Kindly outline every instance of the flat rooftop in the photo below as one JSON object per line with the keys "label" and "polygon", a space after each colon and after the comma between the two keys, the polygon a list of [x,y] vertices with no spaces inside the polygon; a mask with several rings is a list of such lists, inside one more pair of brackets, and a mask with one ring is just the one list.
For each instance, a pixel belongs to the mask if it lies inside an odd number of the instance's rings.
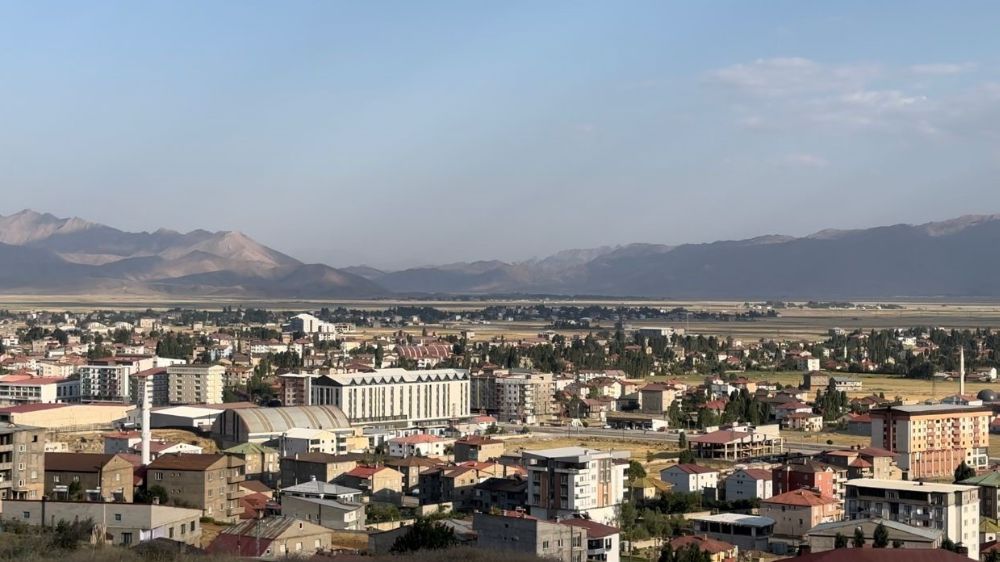
{"label": "flat rooftop", "polygon": [[895,480],[861,479],[851,479],[846,482],[847,486],[852,486],[869,488],[887,489],[905,491],[918,491],[942,493],[949,493],[965,491],[977,489],[977,486],[959,485],[953,484]]}
{"label": "flat rooftop", "polygon": [[763,527],[773,525],[777,522],[773,519],[768,517],[731,513],[722,513],[713,515],[695,516],[688,519],[695,521],[730,524],[757,527]]}

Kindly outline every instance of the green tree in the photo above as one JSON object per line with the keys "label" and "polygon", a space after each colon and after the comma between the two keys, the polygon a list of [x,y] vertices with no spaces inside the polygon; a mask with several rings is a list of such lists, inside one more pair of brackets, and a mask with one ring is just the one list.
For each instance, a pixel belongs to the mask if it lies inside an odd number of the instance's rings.
{"label": "green tree", "polygon": [[678,463],[683,464],[691,464],[695,463],[696,459],[693,452],[689,449],[683,449],[679,454],[677,459]]}
{"label": "green tree", "polygon": [[634,460],[630,460],[627,472],[627,476],[630,481],[638,480],[646,477],[646,471],[640,462]]}
{"label": "green tree", "polygon": [[458,542],[451,528],[441,523],[422,518],[417,520],[408,531],[397,539],[389,551],[395,554],[414,552],[422,550],[438,550],[455,546]]}
{"label": "green tree", "polygon": [[[901,548],[904,546],[904,542],[901,540],[896,539],[892,541],[892,547],[895,549]],[[1000,562],[1000,560],[997,560],[993,562]]]}
{"label": "green tree", "polygon": [[848,543],[848,538],[839,532],[837,532],[834,538],[834,549],[846,548]]}
{"label": "green tree", "polygon": [[669,544],[662,550],[658,562],[711,562],[712,558],[708,552],[700,549],[696,546],[692,544],[678,550],[674,550]]}
{"label": "green tree", "polygon": [[855,548],[862,548],[865,544],[866,540],[863,532],[860,526],[855,529],[852,540],[852,546]]}
{"label": "green tree", "polygon": [[945,537],[942,542],[940,548],[944,550],[954,552],[958,549],[956,545],[949,537]]}
{"label": "green tree", "polygon": [[399,520],[401,516],[398,508],[391,504],[378,502],[368,503],[366,510],[366,520],[373,523],[379,523]]}
{"label": "green tree", "polygon": [[683,450],[688,448],[688,441],[686,436],[686,432],[680,431],[678,439],[678,444],[679,448]]}
{"label": "green tree", "polygon": [[958,483],[973,477],[976,475],[975,469],[969,466],[964,461],[955,469],[954,476],[954,481]]}
{"label": "green tree", "polygon": [[1000,562],[1000,550],[992,550],[986,554],[985,559],[984,557],[984,562]]}
{"label": "green tree", "polygon": [[881,521],[875,529],[873,535],[873,548],[886,548],[889,544],[889,534],[887,529]]}

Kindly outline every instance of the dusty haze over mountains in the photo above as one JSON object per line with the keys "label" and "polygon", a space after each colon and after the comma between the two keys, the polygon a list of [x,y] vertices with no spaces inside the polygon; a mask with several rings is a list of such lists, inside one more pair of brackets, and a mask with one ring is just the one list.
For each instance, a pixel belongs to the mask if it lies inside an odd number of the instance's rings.
{"label": "dusty haze over mountains", "polygon": [[135,295],[329,299],[398,296],[527,294],[617,296],[695,299],[791,298],[796,299],[943,297],[1000,297],[1000,263],[995,258],[1000,242],[1000,215],[979,215],[917,225],[899,225],[853,230],[823,230],[806,237],[772,235],[743,240],[670,246],[644,243],[562,251],[546,258],[511,263],[495,260],[427,266],[389,272],[366,266],[336,269],[322,264],[308,264],[263,245],[239,232],[197,230],[185,233],[165,229],[134,233],[77,218],[62,218],[27,210],[0,218],[0,258],[7,266],[0,271],[0,292],[22,294],[77,294],[114,292]]}

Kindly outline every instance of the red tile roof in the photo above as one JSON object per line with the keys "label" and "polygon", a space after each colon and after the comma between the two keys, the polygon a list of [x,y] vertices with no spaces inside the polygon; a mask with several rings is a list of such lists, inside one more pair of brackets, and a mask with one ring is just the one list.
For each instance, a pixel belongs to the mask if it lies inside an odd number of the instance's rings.
{"label": "red tile roof", "polygon": [[822,552],[806,554],[792,558],[783,559],[783,562],[969,562],[969,557],[940,549],[904,549],[846,548],[844,549],[835,549]]}
{"label": "red tile roof", "polygon": [[811,507],[838,503],[837,499],[803,488],[788,492],[763,500],[762,503],[803,507]]}
{"label": "red tile roof", "polygon": [[732,544],[703,536],[683,536],[671,540],[669,544],[674,551],[682,549],[692,545],[702,551],[711,554],[717,554],[731,551],[735,548]]}
{"label": "red tile roof", "polygon": [[678,464],[671,467],[666,468],[675,468],[680,470],[688,474],[703,474],[714,473],[718,470],[707,467],[702,466],[695,464]]}
{"label": "red tile roof", "polygon": [[578,518],[570,518],[565,520],[560,521],[561,524],[585,529],[587,532],[587,539],[605,538],[621,533],[618,528],[606,525],[590,520]]}

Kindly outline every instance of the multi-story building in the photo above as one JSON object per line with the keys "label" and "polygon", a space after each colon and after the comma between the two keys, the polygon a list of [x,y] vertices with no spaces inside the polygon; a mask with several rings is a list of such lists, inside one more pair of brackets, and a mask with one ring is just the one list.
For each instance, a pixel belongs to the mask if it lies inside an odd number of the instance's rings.
{"label": "multi-story building", "polygon": [[319,497],[282,495],[281,500],[281,512],[283,516],[292,517],[314,523],[327,528],[338,530],[365,531],[366,516],[364,504],[349,502],[331,497]]}
{"label": "multi-story building", "polygon": [[644,386],[640,389],[640,412],[648,414],[661,415],[668,411],[676,396],[676,392],[671,385],[659,383],[651,383]]}
{"label": "multi-story building", "polygon": [[410,371],[394,368],[377,370],[372,373],[357,373],[319,377],[311,382],[311,405],[335,405],[345,414],[352,424],[434,422],[470,416],[469,371],[458,369],[441,369],[422,371]]}
{"label": "multi-story building", "polygon": [[703,493],[707,488],[718,489],[718,470],[695,464],[675,464],[660,471],[660,479],[672,486],[674,491],[685,493]]}
{"label": "multi-story building", "polygon": [[176,365],[168,367],[169,382],[168,399],[171,404],[223,404],[224,379],[226,371],[225,367],[220,365]]}
{"label": "multi-story building", "polygon": [[0,428],[0,499],[39,499],[44,495],[45,457],[44,451],[45,441],[45,430],[33,427],[11,425]]}
{"label": "multi-story building", "polygon": [[357,467],[359,459],[363,459],[363,455],[335,455],[323,453],[306,453],[280,459],[281,486],[291,486],[301,483],[316,480],[330,482],[345,473]]}
{"label": "multi-story building", "polygon": [[70,500],[85,499],[91,501],[110,501],[129,502],[133,501],[134,480],[132,463],[119,455],[111,454],[77,453],[45,453],[45,494],[51,498]]}
{"label": "multi-story building", "polygon": [[761,501],[759,512],[761,516],[773,519],[775,523],[773,531],[775,536],[796,541],[801,540],[809,530],[817,525],[840,520],[844,514],[840,503],[836,498],[808,489],[799,489],[783,493]]}
{"label": "multi-story building", "polygon": [[688,447],[698,458],[737,461],[760,456],[784,453],[784,440],[780,435],[780,427],[775,425],[752,427],[736,427],[729,429],[723,429],[690,438]]}
{"label": "multi-story building", "polygon": [[897,480],[902,478],[902,473],[896,464],[897,454],[887,450],[871,447],[829,451],[820,454],[820,460],[828,464],[838,466],[846,469],[848,479],[861,478],[867,478]]}
{"label": "multi-story building", "polygon": [[468,436],[455,441],[454,446],[454,456],[456,462],[473,461],[487,461],[499,458],[505,453],[505,445],[503,441],[482,436]]}
{"label": "multi-story building", "polygon": [[24,375],[9,375],[0,379],[0,404],[9,405],[44,403],[69,402],[74,401],[74,392],[66,390],[78,388],[79,384],[77,380],[69,380],[57,377],[36,377]]}
{"label": "multi-story building", "polygon": [[554,403],[555,381],[552,374],[519,369],[505,370],[488,369],[471,377],[470,384],[471,410],[478,412],[485,412],[497,416],[501,421],[533,423],[554,413]]}
{"label": "multi-story building", "polygon": [[546,521],[519,512],[498,515],[475,513],[473,520],[473,527],[477,534],[477,545],[479,549],[498,552],[513,551],[560,562],[585,562],[587,558],[587,531],[583,528]]}
{"label": "multi-story building", "polygon": [[134,401],[131,392],[130,376],[155,366],[153,357],[139,359],[129,358],[110,358],[95,360],[78,368],[80,384],[80,397],[83,402],[127,402]]}
{"label": "multi-story building", "polygon": [[955,543],[968,549],[968,557],[979,560],[979,528],[980,522],[979,487],[971,486],[894,480],[854,479],[847,482],[846,517],[853,520],[879,518],[895,521],[919,528],[931,528],[943,531],[945,536]]}
{"label": "multi-story building", "polygon": [[951,477],[962,462],[979,471],[988,467],[989,428],[993,411],[987,406],[933,405],[891,406],[871,410],[872,426],[871,445],[898,453],[897,463],[908,479]]}
{"label": "multi-story building", "polygon": [[131,402],[136,404],[140,403],[140,395],[145,388],[147,398],[152,406],[165,406],[169,404],[169,376],[167,368],[163,367],[155,367],[140,371],[131,376],[129,381]]}
{"label": "multi-story building", "polygon": [[996,472],[988,472],[962,481],[957,483],[962,485],[977,486],[980,488],[980,512],[982,516],[996,520],[1000,517],[1000,473]]}
{"label": "multi-story building", "polygon": [[447,449],[453,445],[454,441],[428,434],[416,434],[408,436],[400,437],[387,440],[389,456],[400,458],[404,458],[412,456],[433,457],[442,457],[447,453]]}
{"label": "multi-story building", "polygon": [[827,464],[809,459],[795,459],[772,469],[773,479],[773,489],[775,494],[782,494],[792,491],[805,488],[813,489],[826,496],[830,496],[842,501],[845,493],[845,484],[847,480],[847,469],[839,466]]}
{"label": "multi-story building", "polygon": [[171,501],[201,509],[206,517],[210,517],[218,521],[231,523],[237,521],[243,510],[240,504],[240,498],[243,494],[240,485],[244,480],[244,461],[238,457],[221,454],[177,454],[160,456],[147,467],[146,487],[159,486],[163,487]]}
{"label": "multi-story building", "polygon": [[725,501],[732,502],[743,500],[766,499],[773,495],[773,486],[772,473],[769,469],[751,468],[742,468],[737,470],[725,479]]}
{"label": "multi-story building", "polygon": [[279,397],[283,406],[296,406],[309,405],[311,398],[311,383],[318,376],[306,373],[286,373],[278,376],[281,395]]}
{"label": "multi-story building", "polygon": [[510,374],[495,379],[496,389],[495,393],[497,400],[497,415],[501,421],[512,422],[536,423],[552,414],[554,389],[553,377],[552,373],[544,373],[521,371],[511,371]]}
{"label": "multi-story building", "polygon": [[222,451],[228,455],[238,457],[244,461],[244,468],[245,478],[249,480],[257,480],[272,486],[277,482],[280,471],[279,454],[277,450],[257,443],[243,443]]}
{"label": "multi-story building", "polygon": [[627,469],[629,451],[608,452],[575,447],[523,452],[522,458],[528,473],[528,506],[532,515],[547,519],[583,514],[598,522],[609,523],[614,521],[625,494],[625,473]]}
{"label": "multi-story building", "polygon": [[236,558],[271,560],[283,560],[291,558],[309,558],[320,552],[328,550],[332,547],[333,537],[330,529],[304,520],[283,516],[271,516],[263,519],[253,519],[240,522],[225,529],[208,545],[207,549],[210,554]]}
{"label": "multi-story building", "polygon": [[345,440],[339,437],[335,432],[321,429],[293,428],[285,432],[279,439],[279,449],[282,456],[295,456],[296,454],[315,453],[340,454],[348,452]]}

